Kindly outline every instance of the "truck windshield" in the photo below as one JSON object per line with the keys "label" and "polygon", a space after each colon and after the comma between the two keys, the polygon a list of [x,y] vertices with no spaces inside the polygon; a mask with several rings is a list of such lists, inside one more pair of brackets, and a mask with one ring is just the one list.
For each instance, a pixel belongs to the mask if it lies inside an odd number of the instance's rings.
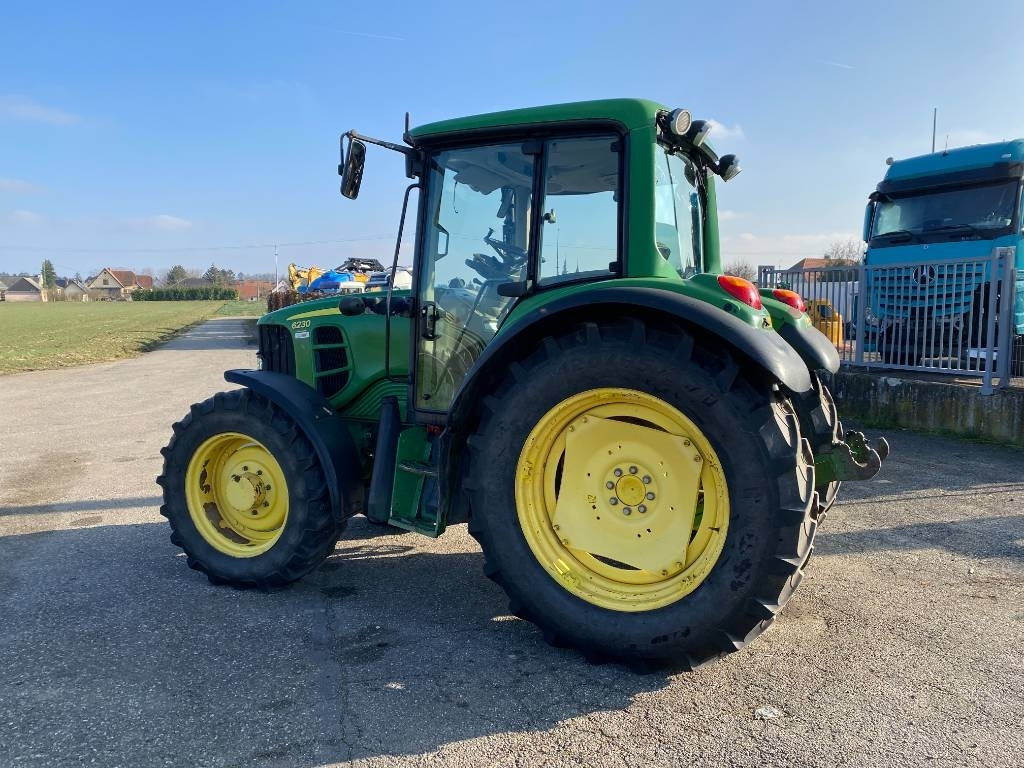
{"label": "truck windshield", "polygon": [[888,194],[881,196],[878,200],[872,226],[871,238],[905,237],[948,236],[966,236],[974,238],[993,238],[1006,232],[1013,223],[1017,206],[1019,182],[1015,179],[961,188]]}

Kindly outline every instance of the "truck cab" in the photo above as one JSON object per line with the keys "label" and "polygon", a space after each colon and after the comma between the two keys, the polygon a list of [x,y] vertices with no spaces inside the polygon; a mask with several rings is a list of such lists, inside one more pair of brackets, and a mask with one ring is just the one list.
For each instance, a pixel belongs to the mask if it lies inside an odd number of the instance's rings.
{"label": "truck cab", "polygon": [[870,197],[865,214],[863,237],[868,244],[864,263],[869,267],[892,267],[880,273],[868,269],[869,309],[880,321],[880,339],[887,339],[896,359],[909,363],[919,354],[927,354],[930,340],[962,334],[967,347],[985,343],[983,321],[988,305],[985,285],[992,280],[988,261],[996,248],[1012,254],[1017,280],[1012,324],[1015,335],[1024,334],[1024,249],[1022,245],[1022,178],[1024,174],[1024,138],[1010,141],[947,150],[891,162],[884,177]]}

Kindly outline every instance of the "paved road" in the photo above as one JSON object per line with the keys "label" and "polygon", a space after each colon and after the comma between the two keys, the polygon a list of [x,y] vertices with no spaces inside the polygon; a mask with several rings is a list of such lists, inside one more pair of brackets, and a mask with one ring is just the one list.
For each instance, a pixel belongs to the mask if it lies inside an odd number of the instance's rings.
{"label": "paved road", "polygon": [[591,666],[572,652],[546,647],[530,625],[506,616],[503,595],[480,573],[481,555],[461,525],[435,542],[412,535],[382,535],[360,519],[322,569],[289,590],[269,595],[213,587],[185,565],[158,513],[159,449],[188,405],[222,388],[221,370],[254,364],[254,351],[238,321],[217,320],[142,358],[76,369],[0,377],[0,765],[211,766],[547,766],[836,765],[1019,766],[1024,752],[1024,586],[1024,452],[901,433],[888,434],[895,450],[880,479],[848,488],[822,531],[806,582],[775,626],[748,649],[693,673],[637,675],[616,666]]}

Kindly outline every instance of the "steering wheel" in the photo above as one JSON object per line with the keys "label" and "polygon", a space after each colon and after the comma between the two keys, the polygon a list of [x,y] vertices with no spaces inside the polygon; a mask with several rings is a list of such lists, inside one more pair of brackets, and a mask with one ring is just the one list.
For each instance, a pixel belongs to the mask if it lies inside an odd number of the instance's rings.
{"label": "steering wheel", "polygon": [[508,279],[521,267],[526,263],[528,257],[527,250],[510,245],[493,238],[494,228],[490,228],[484,238],[484,242],[498,254],[498,258],[487,254],[479,253],[474,253],[471,259],[467,259],[465,263],[473,269],[486,280],[493,280]]}

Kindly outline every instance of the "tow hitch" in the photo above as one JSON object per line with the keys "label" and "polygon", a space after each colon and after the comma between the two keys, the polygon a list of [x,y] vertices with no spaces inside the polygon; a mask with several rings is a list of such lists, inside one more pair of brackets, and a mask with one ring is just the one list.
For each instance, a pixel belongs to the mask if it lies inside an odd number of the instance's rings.
{"label": "tow hitch", "polygon": [[873,447],[869,445],[866,437],[862,432],[848,431],[845,436],[845,442],[835,442],[830,447],[820,450],[815,459],[816,481],[819,485],[833,481],[867,480],[875,476],[889,453],[889,446],[885,438],[878,438]]}

